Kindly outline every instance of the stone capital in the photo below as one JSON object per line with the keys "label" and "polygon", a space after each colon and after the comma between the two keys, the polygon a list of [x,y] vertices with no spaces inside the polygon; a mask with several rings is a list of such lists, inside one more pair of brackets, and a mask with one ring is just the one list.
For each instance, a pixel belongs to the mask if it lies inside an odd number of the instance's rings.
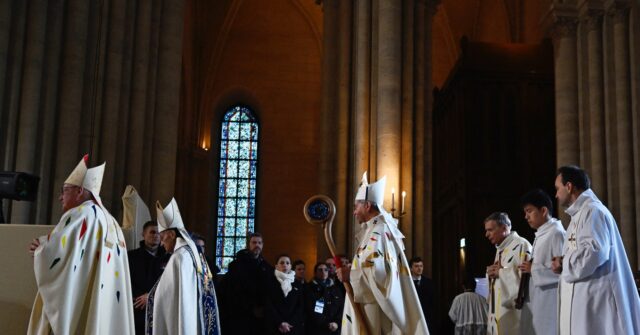
{"label": "stone capital", "polygon": [[582,0],[578,5],[579,15],[582,27],[588,32],[601,29],[605,13],[603,0]]}
{"label": "stone capital", "polygon": [[550,32],[552,39],[559,39],[567,37],[575,37],[577,29],[578,23],[579,22],[577,17],[558,17],[555,21],[551,27]]}
{"label": "stone capital", "polygon": [[629,0],[608,0],[605,4],[606,11],[608,16],[612,17],[615,24],[624,23],[628,22],[630,12],[632,4]]}
{"label": "stone capital", "polygon": [[569,4],[553,3],[549,10],[544,16],[541,21],[541,24],[543,28],[554,40],[569,37],[575,37],[579,20],[578,10],[575,4]]}
{"label": "stone capital", "polygon": [[604,16],[605,12],[602,10],[591,9],[583,16],[581,16],[581,23],[588,33],[595,30],[601,30]]}

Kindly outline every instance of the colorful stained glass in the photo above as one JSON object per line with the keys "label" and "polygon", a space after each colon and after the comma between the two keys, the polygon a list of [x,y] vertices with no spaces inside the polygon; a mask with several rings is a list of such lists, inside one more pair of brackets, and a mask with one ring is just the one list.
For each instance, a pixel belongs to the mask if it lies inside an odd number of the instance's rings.
{"label": "colorful stained glass", "polygon": [[232,238],[225,238],[223,241],[224,248],[223,253],[226,256],[233,256],[235,253],[235,246],[234,239]]}
{"label": "colorful stained glass", "polygon": [[228,124],[229,134],[229,139],[234,140],[235,140],[239,139],[240,135],[240,124],[236,122],[231,122]]}
{"label": "colorful stained glass", "polygon": [[221,269],[227,269],[229,265],[233,260],[233,258],[231,257],[224,257],[222,263]]}
{"label": "colorful stained glass", "polygon": [[240,151],[239,158],[242,159],[248,159],[250,158],[252,143],[248,141],[244,142],[240,142]]}
{"label": "colorful stained glass", "polygon": [[236,250],[241,250],[245,248],[246,244],[246,243],[245,239],[236,239]]}
{"label": "colorful stained glass", "polygon": [[249,176],[249,165],[250,167],[249,161],[239,161],[238,164],[238,172],[239,176]]}
{"label": "colorful stained glass", "polygon": [[238,161],[234,160],[228,160],[227,163],[227,177],[234,178],[238,177]]}
{"label": "colorful stained glass", "polygon": [[236,222],[236,236],[246,236],[247,234],[247,219],[245,218],[238,218]]}
{"label": "colorful stained glass", "polygon": [[236,141],[231,141],[227,142],[227,154],[225,158],[233,159],[237,159],[239,155],[239,147],[242,142]]}
{"label": "colorful stained glass", "polygon": [[236,216],[237,207],[236,206],[237,201],[233,198],[226,198],[225,201],[225,215],[228,217],[232,217]]}
{"label": "colorful stained glass", "polygon": [[225,218],[224,231],[224,237],[232,237],[236,235],[235,229],[236,225],[235,223],[236,219],[234,218]]}
{"label": "colorful stained glass", "polygon": [[241,179],[237,181],[237,196],[240,197],[248,197],[249,185],[249,184],[248,180],[244,179]]}
{"label": "colorful stained glass", "polygon": [[238,217],[247,217],[248,214],[247,203],[246,199],[238,199],[237,214]]}
{"label": "colorful stained glass", "polygon": [[217,241],[216,246],[216,253],[217,255],[221,255],[223,251],[223,237],[218,237],[216,241]]}
{"label": "colorful stained glass", "polygon": [[243,140],[250,140],[251,138],[251,124],[249,123],[244,123],[240,124],[240,139]]}
{"label": "colorful stained glass", "polygon": [[223,234],[224,229],[224,225],[225,221],[224,218],[220,217],[218,218],[217,227],[217,236],[222,236]]}
{"label": "colorful stained glass", "polygon": [[227,179],[225,183],[226,184],[226,188],[227,190],[225,196],[228,197],[236,197],[237,195],[237,180],[235,179]]}
{"label": "colorful stained glass", "polygon": [[256,124],[254,123],[252,123],[251,128],[251,135],[250,139],[257,142],[258,138],[258,128]]}
{"label": "colorful stained glass", "polygon": [[[219,196],[218,207],[218,217],[223,219],[224,220],[225,214],[225,199],[222,195],[220,198]],[[224,222],[223,220],[222,224],[224,224]],[[219,223],[220,225],[220,220]]]}
{"label": "colorful stained glass", "polygon": [[251,169],[250,173],[253,177],[254,176],[257,174],[257,163],[258,162],[254,161],[249,162],[251,163],[250,166],[251,164]]}
{"label": "colorful stained glass", "polygon": [[221,159],[220,162],[220,177],[226,177],[227,165],[226,160]]}
{"label": "colorful stained glass", "polygon": [[251,110],[242,106],[234,106],[226,112],[221,125],[220,146],[220,174],[218,192],[218,202],[216,238],[216,262],[224,273],[238,250],[243,249],[246,243],[246,236],[255,230],[255,208],[258,149],[258,138],[259,126]]}

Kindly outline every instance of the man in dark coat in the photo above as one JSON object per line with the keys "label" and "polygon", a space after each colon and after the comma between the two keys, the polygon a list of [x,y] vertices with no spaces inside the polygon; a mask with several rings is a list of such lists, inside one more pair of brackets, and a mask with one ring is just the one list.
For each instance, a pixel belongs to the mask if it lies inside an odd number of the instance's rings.
{"label": "man in dark coat", "polygon": [[144,334],[145,322],[145,313],[147,302],[148,293],[161,275],[167,260],[165,256],[165,251],[160,245],[160,236],[158,232],[156,221],[149,221],[144,224],[142,235],[143,239],[140,243],[140,247],[128,252],[129,266],[131,281],[132,295],[134,298],[134,317],[136,334]]}
{"label": "man in dark coat", "polygon": [[328,275],[329,271],[328,266],[324,263],[317,263],[314,268],[314,278],[306,285],[304,299],[306,319],[306,335],[327,335],[340,334],[340,329],[344,305],[345,293],[341,282],[334,282]]}
{"label": "man in dark coat", "polygon": [[424,267],[422,259],[419,257],[413,257],[409,262],[410,270],[413,282],[414,282],[422,310],[427,322],[430,332],[433,333],[432,324],[433,324],[434,306],[434,286],[431,279],[423,275],[423,271]]}
{"label": "man in dark coat", "polygon": [[274,268],[262,258],[263,239],[260,233],[252,233],[249,237],[248,248],[239,251],[236,255],[236,259],[229,264],[228,271],[221,281],[219,293],[221,319],[222,323],[221,328],[230,333],[240,335],[265,334],[264,306],[267,278],[274,273]]}

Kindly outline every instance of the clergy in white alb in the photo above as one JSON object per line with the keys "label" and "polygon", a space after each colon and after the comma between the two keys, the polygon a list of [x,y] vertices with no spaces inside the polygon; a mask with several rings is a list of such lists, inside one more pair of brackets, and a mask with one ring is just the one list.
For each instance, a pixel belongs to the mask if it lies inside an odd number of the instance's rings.
{"label": "clergy in white alb", "polygon": [[[397,227],[397,221],[383,209],[385,177],[375,183],[368,185],[365,172],[362,183],[355,197],[354,214],[361,227],[358,247],[350,269],[344,267],[338,270],[341,280],[351,280],[355,302],[362,305],[368,327],[372,334],[429,334],[425,318],[423,314],[414,284],[410,275],[408,262],[404,254],[403,236]],[[363,329],[354,313],[354,306],[346,298],[341,334],[360,334]]]}
{"label": "clergy in white alb", "polygon": [[485,298],[475,292],[476,284],[475,278],[468,278],[463,286],[464,292],[456,296],[453,301],[448,314],[450,318],[455,324],[455,335],[485,335],[487,330],[487,316],[488,306]]}
{"label": "clergy in white alb", "polygon": [[102,204],[99,196],[105,164],[87,170],[88,156],[84,156],[63,185],[60,196],[64,214],[58,223],[49,235],[40,237],[32,242],[31,248],[34,253],[34,269],[38,290],[30,320],[28,334],[134,334],[133,305],[125,240],[119,225]]}
{"label": "clergy in white alb", "polygon": [[219,314],[213,286],[213,276],[204,258],[199,252],[184,226],[176,201],[172,199],[168,206],[163,209],[160,203],[156,203],[158,227],[161,235],[161,242],[166,251],[172,253],[162,275],[149,294],[147,303],[146,334],[170,335],[177,334],[200,334],[215,335],[220,334]]}
{"label": "clergy in white alb", "polygon": [[551,198],[542,190],[536,188],[523,196],[521,203],[525,214],[525,218],[530,226],[536,230],[533,246],[532,261],[524,262],[520,267],[521,271],[531,274],[528,290],[528,295],[521,312],[521,325],[520,334],[555,334],[557,329],[557,292],[559,277],[551,268],[553,258],[562,255],[564,242],[566,233],[560,221],[552,217],[553,205]]}
{"label": "clergy in white alb", "polygon": [[576,335],[601,334],[640,334],[640,304],[627,255],[616,222],[611,214],[590,188],[590,180],[583,170],[575,166],[560,167],[555,183],[559,205],[567,207],[566,212],[572,217],[567,232],[563,258],[557,258],[553,265],[555,271],[561,273],[559,287],[559,334],[563,335],[572,334]]}
{"label": "clergy in white alb", "polygon": [[487,275],[489,283],[489,312],[487,330],[488,334],[504,335],[519,334],[521,311],[515,308],[515,301],[517,297],[521,278],[521,272],[518,267],[525,261],[529,259],[531,254],[531,244],[525,239],[519,236],[515,231],[511,231],[511,221],[506,213],[494,212],[484,222],[486,236],[497,249],[493,264],[487,267]]}

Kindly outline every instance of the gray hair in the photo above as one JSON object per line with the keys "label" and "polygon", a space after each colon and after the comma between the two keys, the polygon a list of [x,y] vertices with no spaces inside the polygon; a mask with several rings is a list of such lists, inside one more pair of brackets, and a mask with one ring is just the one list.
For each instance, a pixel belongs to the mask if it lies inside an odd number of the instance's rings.
{"label": "gray hair", "polygon": [[491,214],[484,220],[485,223],[489,221],[495,221],[499,225],[508,226],[506,227],[511,228],[511,222],[509,218],[507,213],[501,212],[495,212]]}

